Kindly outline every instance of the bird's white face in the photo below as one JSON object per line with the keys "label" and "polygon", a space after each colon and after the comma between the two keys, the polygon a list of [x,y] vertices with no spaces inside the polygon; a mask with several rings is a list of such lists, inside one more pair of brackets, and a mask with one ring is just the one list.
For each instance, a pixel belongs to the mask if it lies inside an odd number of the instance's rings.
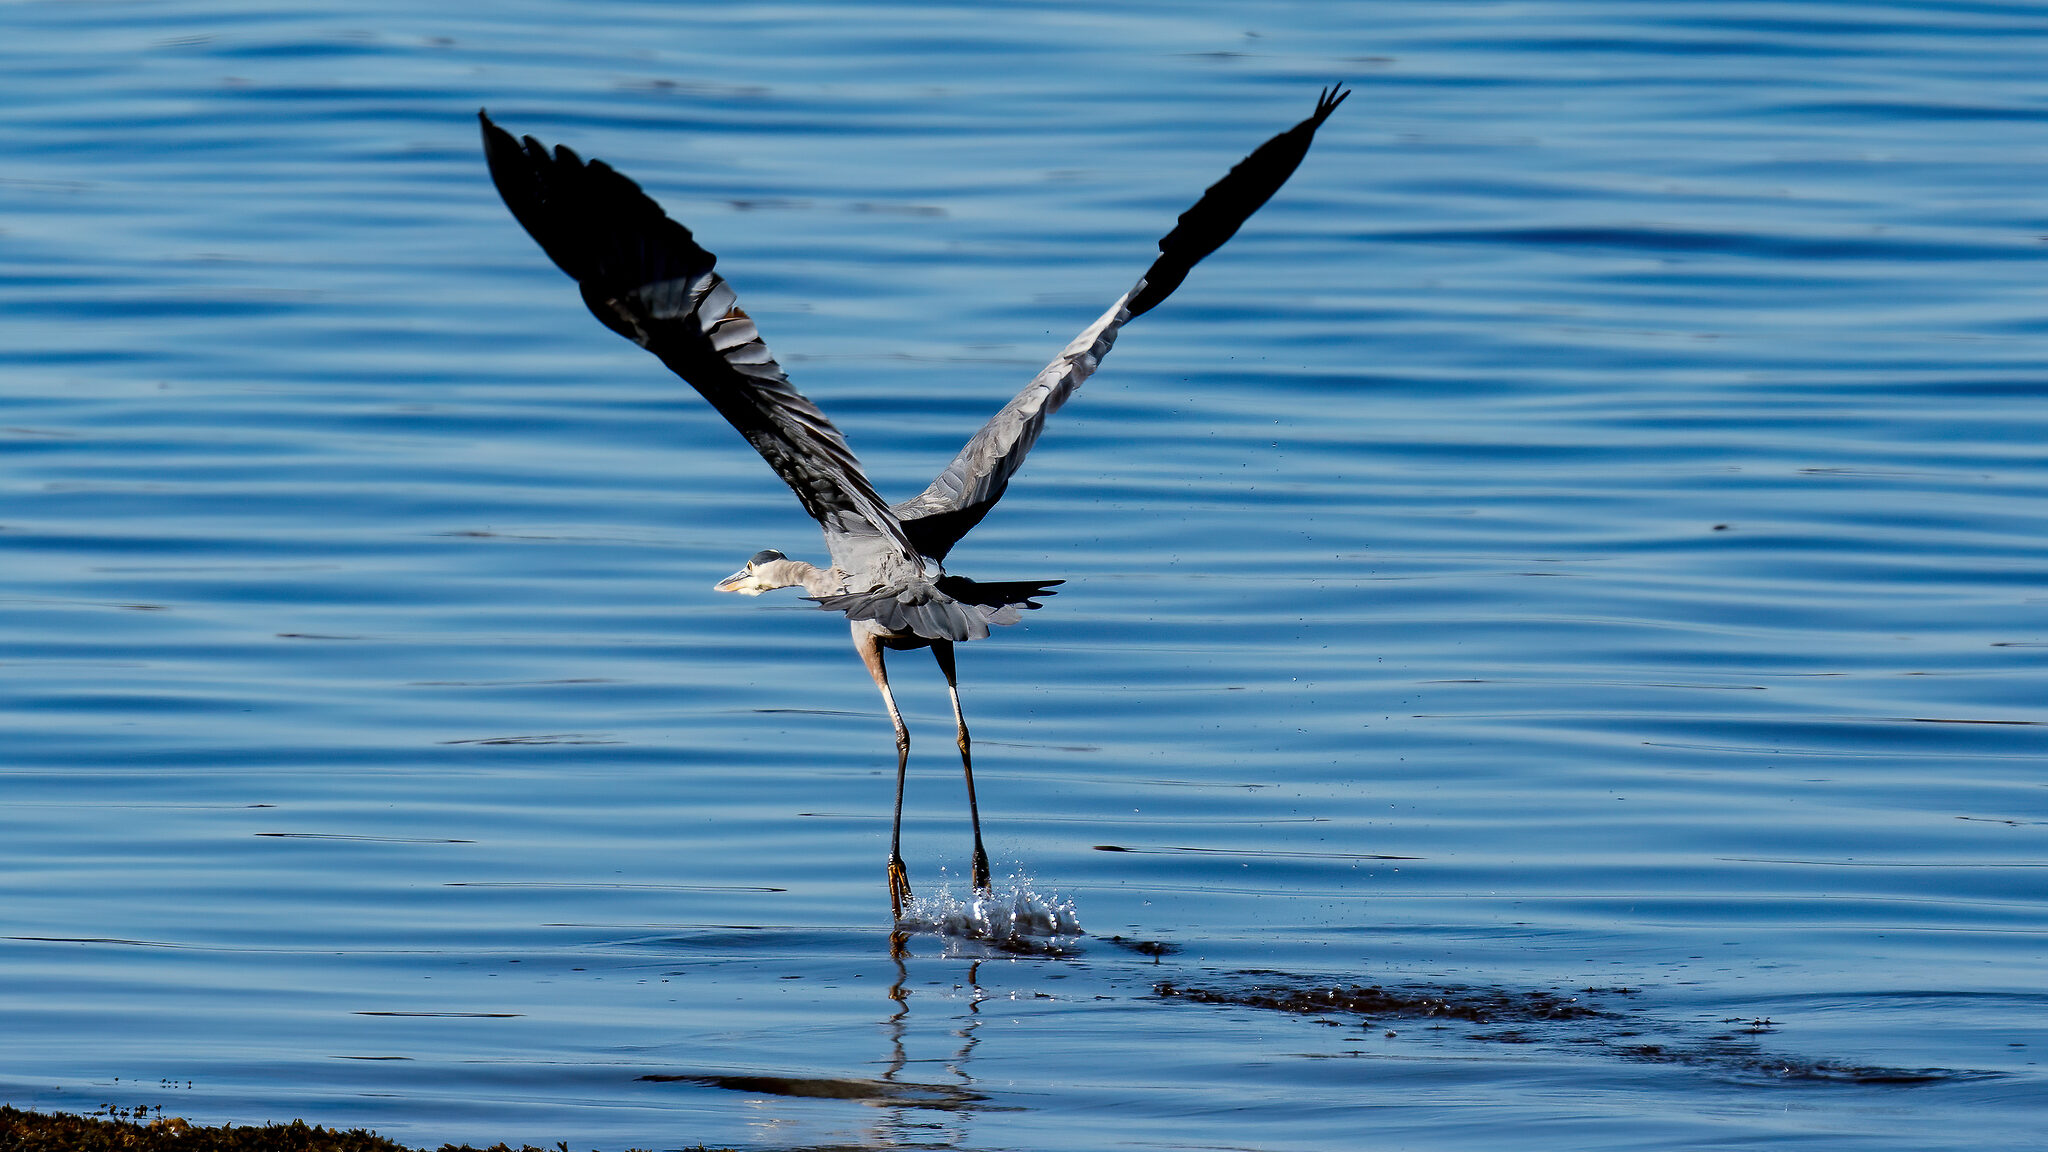
{"label": "bird's white face", "polygon": [[756,596],[786,585],[767,581],[758,570],[762,565],[787,559],[782,553],[774,550],[764,550],[751,558],[743,568],[715,584],[714,590],[725,592],[733,592],[749,596]]}

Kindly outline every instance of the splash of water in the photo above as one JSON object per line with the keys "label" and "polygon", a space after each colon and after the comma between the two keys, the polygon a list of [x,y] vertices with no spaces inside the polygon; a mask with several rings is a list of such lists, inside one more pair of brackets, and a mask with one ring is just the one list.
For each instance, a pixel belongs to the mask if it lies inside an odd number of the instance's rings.
{"label": "splash of water", "polygon": [[913,899],[896,925],[900,930],[931,933],[946,938],[984,942],[1013,951],[1059,951],[1062,939],[1085,935],[1071,902],[1056,895],[1038,893],[1029,878],[1019,874],[990,892],[975,892],[967,902],[955,897],[948,886],[941,886]]}

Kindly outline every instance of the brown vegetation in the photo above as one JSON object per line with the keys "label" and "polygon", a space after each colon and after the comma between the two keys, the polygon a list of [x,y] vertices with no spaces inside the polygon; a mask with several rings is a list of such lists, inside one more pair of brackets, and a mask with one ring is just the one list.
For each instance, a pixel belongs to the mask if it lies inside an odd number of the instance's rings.
{"label": "brown vegetation", "polygon": [[[416,1152],[405,1146],[362,1129],[334,1130],[297,1121],[253,1127],[192,1125],[182,1118],[159,1115],[152,1118],[147,1107],[128,1111],[111,1107],[94,1116],[31,1112],[0,1105],[0,1152]],[[548,1150],[526,1144],[517,1150],[502,1142],[485,1149],[447,1143],[436,1152],[569,1152],[566,1142]]]}

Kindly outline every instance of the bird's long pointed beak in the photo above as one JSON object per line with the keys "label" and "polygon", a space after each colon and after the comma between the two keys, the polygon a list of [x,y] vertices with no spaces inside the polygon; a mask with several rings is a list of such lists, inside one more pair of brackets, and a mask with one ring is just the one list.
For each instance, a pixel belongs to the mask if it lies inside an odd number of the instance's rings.
{"label": "bird's long pointed beak", "polygon": [[762,591],[756,578],[748,568],[743,568],[714,584],[714,590],[722,592],[735,592],[748,595],[759,595]]}

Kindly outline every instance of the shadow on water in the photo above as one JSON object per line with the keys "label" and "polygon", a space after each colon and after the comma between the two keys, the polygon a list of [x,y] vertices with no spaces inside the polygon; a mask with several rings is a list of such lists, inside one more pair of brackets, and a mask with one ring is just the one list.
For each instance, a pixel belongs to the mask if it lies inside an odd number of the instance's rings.
{"label": "shadow on water", "polygon": [[978,1107],[987,1100],[987,1096],[956,1086],[893,1081],[880,1079],[818,1078],[772,1075],[673,1075],[651,1074],[638,1077],[644,1082],[693,1084],[753,1094],[801,1098],[848,1100],[884,1106],[910,1107],[952,1111]]}

